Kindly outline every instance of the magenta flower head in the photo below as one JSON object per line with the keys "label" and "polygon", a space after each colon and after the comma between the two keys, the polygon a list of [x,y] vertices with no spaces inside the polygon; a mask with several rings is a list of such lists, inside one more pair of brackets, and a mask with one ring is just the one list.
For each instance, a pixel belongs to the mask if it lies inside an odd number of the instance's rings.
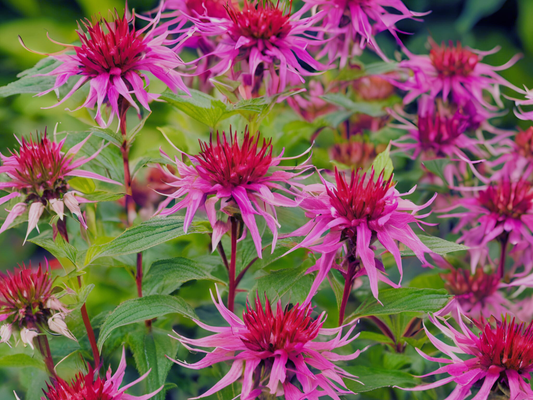
{"label": "magenta flower head", "polygon": [[[45,76],[56,76],[56,82],[52,88],[38,94],[40,96],[59,89],[73,77],[80,77],[66,96],[52,107],[61,104],[75,93],[87,81],[90,85],[89,95],[81,107],[96,108],[95,120],[101,126],[108,127],[116,114],[120,120],[129,106],[134,107],[140,115],[139,102],[145,109],[150,110],[148,102],[158,96],[147,93],[145,87],[149,82],[146,72],[150,73],[167,85],[173,91],[182,90],[188,93],[180,74],[175,69],[184,64],[170,48],[163,46],[167,34],[154,35],[154,30],[159,20],[159,15],[140,31],[134,28],[135,18],[119,17],[115,10],[114,20],[109,22],[102,18],[82,21],[82,25],[77,32],[81,42],[81,46],[57,43],[66,47],[66,52],[57,53],[50,55],[63,63]],[[111,108],[108,120],[104,121],[102,114],[103,104]]]}
{"label": "magenta flower head", "polygon": [[0,189],[12,192],[0,199],[0,205],[14,198],[21,198],[22,201],[13,206],[0,229],[0,233],[8,229],[15,219],[25,213],[29,208],[27,236],[37,225],[40,218],[45,210],[58,215],[60,221],[54,226],[67,240],[64,213],[65,206],[77,217],[81,225],[86,228],[86,224],[78,203],[85,201],[78,192],[69,190],[68,180],[72,177],[85,177],[119,185],[120,183],[92,172],[78,169],[83,165],[98,156],[102,148],[89,157],[74,159],[90,136],[64,153],[62,148],[66,139],[57,143],[48,139],[46,132],[42,135],[37,135],[36,139],[30,136],[29,141],[23,138],[19,140],[20,146],[19,151],[12,151],[10,156],[0,155],[2,162],[0,171],[7,179],[0,183]]}
{"label": "magenta flower head", "polygon": [[122,358],[118,368],[113,376],[110,366],[105,378],[100,378],[92,366],[88,364],[88,373],[86,374],[80,372],[70,383],[58,377],[52,379],[51,384],[47,384],[47,388],[43,390],[45,395],[41,400],[124,400],[147,400],[153,398],[157,393],[161,391],[162,387],[150,394],[139,396],[133,396],[124,393],[127,389],[146,378],[150,371],[135,381],[121,388],[120,387],[125,374],[126,365],[125,352],[123,349]]}
{"label": "magenta flower head", "polygon": [[451,269],[447,274],[441,274],[448,292],[454,295],[454,298],[462,310],[468,317],[477,319],[482,318],[488,318],[493,315],[499,316],[507,314],[512,307],[512,303],[503,296],[499,291],[502,287],[498,274],[491,274],[484,272],[482,268],[478,268],[473,275],[468,270],[460,269]]}
{"label": "magenta flower head", "polygon": [[368,45],[381,57],[388,62],[387,58],[378,45],[375,39],[375,35],[383,31],[389,31],[401,46],[401,42],[397,34],[399,31],[394,24],[405,19],[416,19],[429,13],[416,13],[409,10],[401,0],[305,0],[303,11],[315,9],[322,13],[323,19],[320,37],[325,32],[328,37],[319,57],[327,55],[330,61],[340,58],[340,66],[344,67],[349,59],[354,56],[360,55],[362,50]]}
{"label": "magenta flower head", "polygon": [[53,293],[53,280],[49,272],[48,261],[44,270],[40,263],[37,270],[32,270],[31,264],[27,267],[23,264],[12,272],[0,273],[0,321],[4,322],[0,329],[1,343],[9,344],[12,336],[17,333],[16,341],[20,338],[24,346],[29,345],[33,350],[33,338],[43,332],[50,332],[63,335],[73,340],[77,340],[68,329],[64,321],[64,317],[69,311]]}
{"label": "magenta flower head", "polygon": [[420,224],[420,219],[428,215],[416,216],[416,212],[430,205],[435,197],[424,205],[418,206],[407,200],[395,188],[391,177],[386,180],[382,171],[376,178],[373,168],[371,174],[352,170],[350,178],[335,169],[336,186],[322,179],[323,185],[315,185],[310,189],[317,194],[310,194],[306,200],[302,201],[301,206],[311,220],[305,225],[291,234],[291,236],[305,236],[303,240],[296,248],[303,247],[322,254],[318,269],[318,273],[308,298],[310,300],[330,270],[337,251],[346,243],[348,250],[347,256],[359,261],[359,268],[364,269],[369,279],[373,295],[378,299],[378,281],[381,267],[376,262],[373,242],[377,239],[393,256],[403,277],[401,257],[397,242],[401,242],[413,251],[423,264],[428,265],[423,254],[432,252],[420,240],[409,225],[411,223]]}
{"label": "magenta flower head", "polygon": [[476,121],[477,112],[472,102],[467,102],[464,107],[446,104],[427,95],[423,95],[418,102],[418,115],[415,122],[411,121],[407,115],[400,111],[391,111],[391,113],[401,124],[394,127],[408,131],[406,135],[398,139],[395,143],[397,147],[403,150],[413,150],[413,159],[422,154],[424,158],[432,159],[436,157],[457,157],[462,160],[467,160],[468,157],[463,150],[467,150],[480,158],[484,156],[478,145],[478,140],[470,138],[465,134],[469,130],[475,130],[481,121]]}
{"label": "magenta flower head", "polygon": [[500,86],[506,86],[521,93],[521,90],[510,83],[497,74],[497,71],[505,70],[514,64],[522,55],[517,55],[505,64],[499,67],[495,67],[482,63],[483,56],[497,52],[498,48],[492,51],[484,52],[462,47],[459,42],[456,47],[451,42],[447,47],[444,43],[439,47],[432,39],[430,42],[432,47],[429,55],[418,56],[408,52],[409,60],[401,61],[399,66],[412,71],[412,75],[404,82],[395,81],[396,86],[409,92],[404,98],[404,103],[409,103],[424,93],[435,99],[439,94],[444,101],[452,101],[458,105],[466,105],[470,100],[489,110],[496,110],[497,107],[487,102],[484,96],[485,92],[489,92],[499,108],[504,108],[500,98]]}
{"label": "magenta flower head", "polygon": [[[495,179],[489,180],[485,179],[486,186],[478,188],[476,193],[470,195],[470,189],[463,191],[465,197],[458,198],[453,206],[442,210],[442,212],[447,212],[463,206],[463,210],[456,213],[442,215],[441,218],[452,217],[458,217],[459,221],[453,232],[462,232],[459,241],[470,247],[472,272],[478,263],[488,252],[487,244],[493,240],[498,240],[505,249],[508,243],[522,246],[528,244],[533,244],[533,184],[526,178],[531,174],[526,171],[524,175],[516,178],[509,174],[503,174]],[[465,229],[468,225],[471,229]]]}
{"label": "magenta flower head", "polygon": [[[248,304],[241,320],[224,306],[217,288],[218,302],[213,298],[215,305],[229,326],[225,327],[214,327],[195,321],[201,327],[216,334],[200,339],[189,339],[179,335],[175,338],[189,350],[205,352],[192,347],[215,348],[211,353],[207,352],[202,361],[192,364],[175,360],[178,365],[192,369],[202,369],[223,361],[232,361],[232,368],[217,384],[197,398],[207,397],[242,378],[242,391],[240,396],[241,400],[250,400],[258,398],[262,393],[269,393],[275,397],[284,396],[288,400],[296,400],[305,398],[316,399],[323,396],[338,399],[338,395],[352,393],[346,387],[342,378],[356,379],[333,362],[353,360],[360,354],[359,350],[349,355],[338,355],[332,350],[345,346],[355,339],[358,335],[349,338],[356,326],[351,327],[343,337],[342,328],[330,329],[321,328],[326,317],[324,312],[315,319],[311,317],[313,307],[297,305],[283,308],[280,300],[273,311],[269,301],[265,297],[265,308],[257,296],[254,309]],[[315,340],[319,335],[336,336],[331,341],[321,342]],[[301,389],[293,385],[298,380]]]}
{"label": "magenta flower head", "polygon": [[438,339],[425,327],[426,333],[432,344],[449,358],[437,358],[429,356],[417,349],[418,353],[422,355],[427,360],[445,365],[435,371],[424,376],[430,376],[438,374],[450,375],[435,382],[403,390],[420,391],[439,387],[451,382],[456,382],[455,390],[445,399],[464,399],[470,395],[473,388],[480,388],[471,400],[486,400],[503,388],[507,393],[507,398],[514,399],[528,399],[533,398],[533,393],[529,382],[533,368],[533,324],[525,325],[507,317],[500,321],[492,319],[488,321],[474,322],[480,332],[477,336],[463,321],[463,316],[459,310],[454,317],[461,330],[458,330],[442,317],[434,316],[430,318],[431,322],[449,339],[453,341],[454,345],[450,345]]}
{"label": "magenta flower head", "polygon": [[[228,230],[231,224],[217,219],[216,206],[220,201],[220,210],[229,216],[238,218],[242,221],[251,235],[256,247],[258,257],[262,257],[261,237],[255,219],[256,215],[264,218],[273,235],[272,249],[274,249],[278,234],[277,229],[279,225],[276,215],[276,207],[298,207],[298,202],[279,193],[284,192],[292,197],[296,195],[295,190],[286,189],[285,185],[296,185],[295,180],[301,174],[310,168],[306,163],[293,167],[279,167],[280,162],[289,158],[274,156],[271,141],[261,140],[260,135],[251,136],[246,127],[243,140],[240,145],[236,132],[217,134],[216,143],[211,139],[209,143],[200,141],[201,152],[196,156],[187,156],[194,165],[187,165],[176,157],[175,162],[177,168],[178,176],[167,174],[166,178],[169,186],[179,188],[160,205],[160,215],[168,216],[186,207],[184,227],[186,232],[191,223],[194,215],[200,207],[204,208],[213,229],[213,249],[215,249],[220,239]],[[168,209],[162,209],[175,199],[177,203]],[[291,169],[299,172],[287,172]]]}
{"label": "magenta flower head", "polygon": [[[290,9],[285,13],[279,1],[276,5],[270,0],[249,2],[245,0],[242,10],[230,3],[226,6],[227,18],[214,18],[205,16],[200,19],[192,19],[196,26],[203,35],[210,37],[220,37],[219,44],[213,52],[221,61],[210,69],[214,76],[218,76],[230,71],[230,79],[241,81],[240,93],[245,98],[258,96],[263,83],[269,96],[283,92],[288,85],[299,85],[305,82],[304,77],[313,75],[328,68],[311,57],[306,48],[315,40],[305,34],[317,20],[317,16],[300,19],[300,13],[292,15]],[[302,63],[308,64],[307,68],[302,67]],[[315,72],[308,71],[313,68]]]}

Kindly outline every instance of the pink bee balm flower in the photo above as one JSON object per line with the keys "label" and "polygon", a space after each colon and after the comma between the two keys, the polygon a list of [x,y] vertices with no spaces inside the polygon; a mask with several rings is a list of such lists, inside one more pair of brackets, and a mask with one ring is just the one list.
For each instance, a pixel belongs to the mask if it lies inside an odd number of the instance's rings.
{"label": "pink bee balm flower", "polygon": [[403,276],[402,263],[397,241],[402,243],[412,250],[421,261],[427,265],[423,254],[432,252],[420,240],[410,227],[410,223],[420,224],[420,219],[427,215],[417,216],[415,213],[431,204],[435,197],[422,206],[418,206],[407,200],[395,188],[391,177],[386,181],[381,173],[376,179],[373,168],[370,174],[352,171],[349,181],[345,173],[340,173],[335,169],[336,186],[323,179],[323,185],[314,185],[311,189],[317,195],[311,195],[300,204],[311,221],[291,234],[291,236],[305,236],[303,240],[296,248],[304,247],[322,254],[318,267],[319,271],[309,294],[308,301],[312,298],[331,268],[336,252],[347,242],[349,251],[348,257],[354,257],[360,260],[360,268],[364,269],[369,278],[371,290],[374,296],[378,299],[378,279],[382,279],[375,260],[373,241],[377,239],[394,257],[401,275]]}
{"label": "pink bee balm flower", "polygon": [[85,177],[119,185],[120,183],[95,173],[79,169],[83,165],[98,156],[102,148],[89,157],[74,158],[89,138],[88,137],[65,153],[61,150],[66,139],[57,143],[48,139],[46,132],[41,137],[19,140],[20,146],[19,151],[12,151],[10,156],[0,155],[2,162],[0,169],[0,174],[5,174],[7,180],[0,183],[0,189],[10,191],[10,194],[0,198],[0,205],[14,198],[22,198],[22,202],[14,205],[0,229],[0,233],[8,229],[15,219],[29,209],[27,236],[36,226],[45,209],[60,216],[56,227],[63,235],[67,234],[61,230],[66,228],[64,218],[64,210],[65,206],[77,217],[83,227],[87,227],[78,203],[85,201],[76,191],[69,191],[68,178],[73,177]]}
{"label": "pink bee balm flower", "polygon": [[[194,364],[178,361],[174,362],[184,367],[194,369],[203,369],[219,362],[232,361],[232,366],[228,374],[209,390],[197,398],[207,397],[242,378],[241,400],[257,399],[262,393],[269,393],[277,397],[284,395],[286,400],[315,399],[326,395],[338,400],[338,394],[353,393],[347,389],[342,378],[356,379],[333,362],[353,360],[360,354],[359,350],[349,355],[338,355],[332,350],[345,346],[355,339],[358,335],[349,338],[356,326],[351,327],[343,337],[342,328],[330,329],[321,328],[326,317],[324,312],[315,319],[311,318],[312,307],[298,305],[282,308],[281,302],[277,302],[276,311],[272,310],[270,302],[266,298],[264,309],[257,296],[254,310],[248,305],[241,320],[224,306],[218,293],[218,302],[213,298],[214,303],[230,327],[214,327],[195,321],[201,327],[216,334],[200,339],[189,339],[179,335],[175,338],[192,351],[202,351],[190,346],[216,348],[200,361]],[[334,339],[326,342],[314,341],[320,335],[330,336],[336,335]],[[299,382],[304,393],[293,384],[293,377]]]}
{"label": "pink bee balm flower", "polygon": [[440,317],[430,317],[431,322],[447,337],[453,341],[455,345],[449,345],[438,339],[425,327],[426,334],[435,347],[451,359],[431,357],[417,349],[418,353],[428,360],[446,365],[423,377],[446,373],[450,375],[433,383],[425,384],[416,387],[402,390],[415,391],[426,390],[442,386],[451,382],[456,382],[456,388],[446,399],[464,399],[470,395],[473,387],[481,387],[471,400],[487,400],[503,386],[510,394],[510,399],[528,399],[533,398],[533,392],[530,386],[530,374],[533,369],[533,324],[527,325],[510,320],[508,316],[501,321],[483,322],[475,322],[481,333],[477,335],[468,328],[463,320],[460,310],[455,319],[460,327],[460,331],[456,329],[447,321]]}
{"label": "pink bee balm flower", "polygon": [[[198,19],[192,18],[196,26],[205,36],[221,37],[218,45],[212,54],[222,60],[210,70],[216,77],[230,71],[230,79],[241,81],[240,94],[246,98],[257,96],[262,83],[266,85],[266,94],[270,96],[284,91],[287,85],[299,85],[305,82],[303,77],[317,74],[309,71],[309,67],[318,72],[327,69],[308,53],[307,47],[315,40],[305,34],[317,20],[317,16],[300,19],[300,13],[292,15],[290,10],[285,14],[279,2],[275,4],[270,0],[255,2],[244,1],[242,11],[232,4],[226,6],[227,18],[215,18],[204,16]],[[302,67],[302,62],[307,64],[308,68]]]}
{"label": "pink bee balm flower", "polygon": [[31,263],[28,268],[23,264],[12,272],[0,273],[0,321],[4,322],[0,330],[1,338],[0,342],[9,344],[12,335],[17,331],[24,346],[29,345],[33,348],[33,338],[40,332],[52,331],[63,335],[75,341],[76,339],[64,324],[64,317],[69,311],[57,298],[53,293],[53,280],[49,271],[48,263],[46,261],[46,269],[42,268],[41,263],[36,271],[31,269]]}
{"label": "pink bee balm flower", "polygon": [[413,74],[404,82],[395,81],[396,86],[409,92],[404,98],[404,103],[409,103],[423,94],[429,94],[430,98],[435,98],[439,95],[446,101],[450,100],[459,105],[464,105],[471,101],[493,111],[498,108],[488,103],[483,96],[485,91],[490,92],[498,107],[503,108],[500,97],[500,84],[520,92],[521,90],[498,75],[497,71],[505,70],[514,64],[522,55],[517,55],[505,64],[499,67],[494,67],[481,62],[483,56],[497,52],[497,48],[492,51],[484,52],[462,47],[460,43],[455,46],[453,44],[438,46],[434,41],[430,41],[432,47],[429,55],[420,56],[408,53],[409,59],[401,62],[398,66],[411,70]]}
{"label": "pink bee balm flower", "polygon": [[445,282],[445,286],[449,293],[453,294],[462,311],[471,318],[477,319],[482,317],[487,318],[493,315],[499,316],[507,314],[512,307],[512,303],[503,296],[499,291],[502,287],[499,276],[484,272],[482,268],[478,268],[473,275],[468,270],[460,269],[451,269],[450,272],[440,275]]}
{"label": "pink bee balm flower", "polygon": [[[360,55],[362,50],[368,45],[386,61],[387,58],[378,45],[375,39],[376,34],[385,31],[389,31],[400,45],[401,43],[398,37],[398,30],[395,25],[398,21],[424,16],[429,13],[416,13],[408,10],[401,0],[306,0],[303,10],[316,9],[322,13],[323,17],[322,27],[320,31],[321,35],[325,32],[328,36],[327,40],[318,58],[327,55],[331,62],[340,57],[340,66],[344,67],[349,59],[354,56]],[[389,12],[394,9],[394,13]]]}
{"label": "pink bee balm flower", "polygon": [[[216,144],[211,139],[209,143],[200,142],[201,152],[196,156],[187,155],[193,164],[189,166],[175,157],[178,175],[166,174],[169,186],[179,188],[160,206],[161,216],[168,216],[184,208],[187,209],[183,229],[187,231],[197,210],[201,207],[205,208],[209,220],[213,229],[213,249],[215,249],[220,239],[228,230],[230,224],[217,220],[215,205],[220,202],[220,210],[230,216],[236,215],[241,218],[251,235],[256,247],[258,257],[262,257],[261,237],[255,219],[255,215],[264,218],[274,237],[272,245],[273,250],[277,239],[277,229],[279,225],[276,215],[276,207],[296,207],[298,202],[274,191],[284,192],[292,196],[296,193],[285,188],[285,184],[295,185],[294,178],[310,168],[306,163],[293,167],[279,167],[280,162],[289,158],[272,155],[273,148],[271,141],[261,140],[259,135],[251,136],[246,128],[242,144],[238,143],[237,132],[229,134],[229,142],[225,133],[217,134]],[[162,209],[173,200],[183,198],[169,209]],[[291,169],[301,171],[297,173],[286,172]],[[163,152],[164,156],[169,157]]]}
{"label": "pink bee balm flower", "polygon": [[466,103],[465,107],[449,106],[439,101],[435,105],[435,99],[423,94],[418,101],[418,115],[415,122],[411,122],[403,112],[390,112],[401,124],[395,125],[396,128],[408,131],[407,135],[401,137],[395,142],[396,146],[403,150],[413,150],[413,158],[417,158],[421,154],[426,158],[432,159],[436,157],[457,157],[463,160],[469,160],[464,150],[466,150],[481,158],[485,155],[479,147],[479,141],[466,135],[467,130],[475,130],[479,125],[476,120],[477,113],[472,102]]}
{"label": "pink bee balm flower", "polygon": [[154,397],[157,393],[161,391],[162,387],[150,394],[139,396],[133,396],[124,393],[127,389],[146,378],[150,371],[135,381],[121,388],[120,387],[125,374],[126,365],[125,352],[123,349],[122,359],[114,375],[113,375],[110,367],[105,378],[101,379],[91,365],[88,365],[88,373],[84,374],[80,372],[70,383],[60,378],[53,378],[51,384],[47,384],[47,388],[43,390],[45,395],[41,400],[147,400]]}
{"label": "pink bee balm flower", "polygon": [[[43,95],[61,88],[71,77],[80,77],[67,95],[53,107],[62,103],[88,81],[90,85],[89,95],[81,107],[96,108],[95,119],[100,126],[108,127],[116,114],[120,120],[124,111],[131,105],[140,114],[139,102],[145,109],[150,110],[148,101],[158,96],[147,93],[145,86],[150,82],[144,72],[149,72],[168,86],[174,92],[179,89],[189,93],[180,75],[175,69],[183,64],[179,57],[169,48],[162,46],[168,34],[155,35],[154,30],[159,20],[159,15],[149,24],[141,30],[135,30],[135,18],[128,19],[125,14],[121,19],[115,11],[114,21],[109,22],[102,18],[92,21],[86,20],[81,22],[85,30],[81,28],[77,32],[81,42],[81,46],[57,43],[66,47],[66,51],[74,51],[76,54],[58,53],[51,55],[63,64],[43,76],[57,76],[56,82],[52,88],[37,95]],[[101,108],[105,104],[112,108],[107,122],[103,121]]]}
{"label": "pink bee balm flower", "polygon": [[[485,179],[486,186],[473,189],[478,193],[470,194],[471,187],[463,192],[466,197],[458,198],[453,206],[442,210],[443,213],[464,206],[464,211],[442,215],[441,218],[458,217],[459,221],[453,232],[462,232],[463,235],[457,240],[470,247],[472,272],[478,263],[488,252],[487,244],[493,240],[498,240],[505,252],[508,243],[515,245],[533,244],[533,185],[526,177],[530,174],[526,172],[522,177],[514,178],[506,174],[489,181]],[[471,229],[465,229],[468,225]]]}

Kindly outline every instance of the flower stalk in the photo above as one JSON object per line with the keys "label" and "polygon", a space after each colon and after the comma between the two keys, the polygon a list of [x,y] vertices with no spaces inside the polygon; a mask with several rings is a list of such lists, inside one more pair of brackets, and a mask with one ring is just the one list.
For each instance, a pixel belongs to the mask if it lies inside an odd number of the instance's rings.
{"label": "flower stalk", "polygon": [[53,377],[57,376],[48,340],[46,334],[39,334],[36,338],[36,343],[37,347],[43,358],[46,366],[50,375]]}
{"label": "flower stalk", "polygon": [[230,217],[231,229],[231,256],[229,268],[228,272],[229,276],[229,282],[228,305],[228,309],[232,312],[234,311],[234,307],[236,292],[236,264],[237,250],[238,228],[238,220],[234,217]]}
{"label": "flower stalk", "polygon": [[[90,319],[87,310],[85,302],[81,308],[81,313],[83,322],[86,329],[88,338],[91,346],[92,354],[93,352],[94,364],[96,370],[100,365],[100,356],[96,340],[94,331],[91,324]],[[78,284],[81,290],[82,286],[82,280],[81,276],[78,276]]]}

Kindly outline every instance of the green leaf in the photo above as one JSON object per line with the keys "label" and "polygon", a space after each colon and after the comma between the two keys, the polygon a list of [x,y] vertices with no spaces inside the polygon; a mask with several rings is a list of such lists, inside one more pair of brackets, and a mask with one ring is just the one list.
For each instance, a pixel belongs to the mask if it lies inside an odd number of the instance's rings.
{"label": "green leaf", "polygon": [[205,266],[194,261],[180,257],[171,259],[159,260],[152,264],[148,273],[143,281],[143,293],[149,294],[169,294],[176,290],[184,283],[193,280],[209,280],[221,283],[225,283],[209,273],[210,269]]}
{"label": "green leaf", "polygon": [[94,127],[90,128],[90,133],[95,136],[99,137],[111,143],[119,148],[122,146],[123,140],[121,133],[108,128]]}
{"label": "green leaf", "polygon": [[215,128],[220,121],[230,117],[233,113],[228,113],[226,106],[223,102],[209,95],[193,89],[190,89],[191,97],[185,93],[176,94],[168,92],[161,94],[160,99],[167,101],[168,103],[177,108],[194,119],[207,125],[212,128]]}
{"label": "green leaf", "polygon": [[43,362],[36,358],[34,358],[26,354],[13,354],[11,355],[7,355],[0,358],[0,367],[18,368],[31,367],[43,370],[47,370]]}
{"label": "green leaf", "polygon": [[290,301],[295,303],[304,301],[311,287],[313,279],[311,275],[306,275],[309,265],[305,262],[302,266],[273,271],[259,278],[255,290],[249,291],[253,297],[257,291],[261,298],[265,293],[271,301],[276,301],[288,293],[290,296]]}
{"label": "green leaf", "polygon": [[[133,354],[139,374],[143,375],[149,371],[151,371],[145,381],[147,385],[147,392],[152,392],[158,389],[165,384],[166,378],[173,363],[168,357],[175,358],[179,347],[179,342],[169,336],[168,332],[155,328],[147,334],[144,327],[140,330],[128,335],[128,342],[132,350]],[[167,387],[151,399],[158,400],[164,400]]]}
{"label": "green leaf", "polygon": [[152,163],[163,164],[165,165],[169,163],[169,160],[161,157],[152,157],[146,156],[148,157],[143,157],[138,160],[132,170],[132,180],[139,171],[141,169],[147,165]]}
{"label": "green leaf", "polygon": [[39,93],[47,90],[53,87],[56,79],[56,77],[50,76],[33,76],[39,74],[45,74],[50,72],[60,65],[61,65],[61,62],[51,57],[44,58],[46,59],[41,60],[32,68],[17,74],[18,80],[0,88],[0,97],[7,97],[12,95],[28,93]]}
{"label": "green leaf", "polygon": [[95,202],[111,202],[119,200],[126,194],[124,193],[119,193],[103,191],[96,191],[87,194],[83,194],[83,198],[90,201]]}
{"label": "green leaf", "polygon": [[[441,255],[445,255],[449,253],[468,250],[468,247],[457,243],[448,241],[444,239],[438,237],[425,235],[418,235],[423,244],[427,246],[431,250],[435,253]],[[405,257],[408,256],[416,256],[412,250],[406,250],[401,252],[401,255]]]}
{"label": "green leaf", "polygon": [[425,313],[438,311],[444,307],[451,296],[444,290],[411,288],[401,288],[397,289],[385,289],[380,291],[379,296],[380,303],[370,294],[348,319],[351,320],[361,317],[398,314],[408,312],[416,312]]}
{"label": "green leaf", "polygon": [[446,180],[444,176],[444,170],[447,165],[451,162],[447,159],[435,159],[433,160],[429,160],[423,161],[423,165],[432,173],[438,176],[445,182],[446,182]]}
{"label": "green leaf", "polygon": [[160,317],[168,314],[175,313],[179,314],[191,319],[198,318],[193,310],[182,298],[165,295],[152,295],[125,301],[120,304],[106,319],[102,325],[98,340],[98,347],[101,350],[105,342],[110,336],[114,329],[131,324]]}
{"label": "green leaf", "polygon": [[69,180],[69,186],[75,190],[79,191],[85,194],[92,193],[96,190],[95,182],[91,179],[82,177],[75,177]]}
{"label": "green leaf", "polygon": [[328,102],[342,107],[354,113],[360,113],[369,115],[373,117],[377,117],[385,115],[386,113],[383,109],[383,105],[379,103],[359,102],[355,102],[343,95],[335,93],[319,96],[323,99]]}
{"label": "green leaf", "polygon": [[355,393],[359,393],[371,391],[379,388],[396,386],[403,387],[411,387],[415,386],[420,382],[412,375],[402,371],[388,370],[369,367],[359,365],[361,366],[353,366],[344,368],[346,371],[358,377],[357,379],[362,383],[346,379],[345,382],[346,386]]}
{"label": "green leaf", "polygon": [[[87,251],[85,265],[87,265],[99,257],[114,256],[138,253],[186,234],[183,230],[183,217],[168,217],[164,218],[154,218],[129,229],[108,243],[91,246]],[[189,229],[188,233],[207,233],[209,230],[200,224],[192,224]]]}
{"label": "green leaf", "polygon": [[348,67],[340,71],[340,72],[336,80],[341,81],[350,81],[358,79],[364,76],[385,74],[386,73],[394,71],[397,69],[397,62],[377,62],[362,66],[361,70],[352,67]]}
{"label": "green leaf", "polygon": [[59,234],[54,242],[53,237],[52,231],[48,230],[39,235],[27,240],[43,248],[51,253],[55,257],[60,261],[66,259],[70,261],[74,265],[76,265],[77,251],[75,247],[68,243],[64,241]]}
{"label": "green leaf", "polygon": [[227,97],[227,99],[233,103],[238,103],[238,98],[234,93],[238,88],[240,86],[240,82],[231,80],[227,77],[223,76],[208,79],[215,87],[220,92]]}
{"label": "green leaf", "polygon": [[391,143],[387,147],[383,152],[379,153],[373,162],[372,166],[375,172],[375,180],[380,175],[383,170],[384,173],[384,179],[387,180],[392,174],[394,169],[392,161],[390,157],[390,151]]}
{"label": "green leaf", "polygon": [[418,275],[410,281],[409,285],[410,287],[423,288],[440,289],[444,289],[444,282],[439,273],[427,273]]}

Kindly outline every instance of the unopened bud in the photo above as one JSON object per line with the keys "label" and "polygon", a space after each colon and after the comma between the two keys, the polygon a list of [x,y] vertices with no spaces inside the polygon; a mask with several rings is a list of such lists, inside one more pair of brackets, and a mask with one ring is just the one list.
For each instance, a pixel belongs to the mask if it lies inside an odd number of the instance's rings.
{"label": "unopened bud", "polygon": [[38,332],[34,330],[30,330],[26,328],[23,328],[20,333],[21,341],[23,342],[24,346],[29,345],[34,351],[33,340],[37,335],[38,337]]}
{"label": "unopened bud", "polygon": [[10,324],[5,324],[0,327],[0,343],[5,343],[9,344],[9,341],[12,335],[12,325]]}
{"label": "unopened bud", "polygon": [[49,328],[54,332],[58,333],[72,340],[77,341],[77,340],[68,328],[64,320],[62,313],[57,313],[52,316],[48,321]]}

